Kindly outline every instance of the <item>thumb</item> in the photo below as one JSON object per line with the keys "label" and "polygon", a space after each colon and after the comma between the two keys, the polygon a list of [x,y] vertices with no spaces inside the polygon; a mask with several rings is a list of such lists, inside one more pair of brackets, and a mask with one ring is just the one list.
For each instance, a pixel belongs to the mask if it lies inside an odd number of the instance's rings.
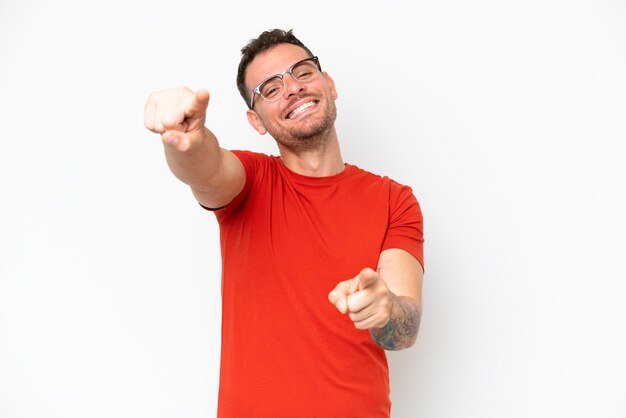
{"label": "thumb", "polygon": [[174,130],[170,130],[162,133],[162,139],[164,144],[172,147],[181,152],[187,151],[191,146],[192,142],[188,135],[183,132]]}
{"label": "thumb", "polygon": [[380,276],[377,272],[370,268],[364,268],[357,277],[358,281],[357,285],[352,293],[357,290],[363,290],[371,286],[376,283]]}
{"label": "thumb", "polygon": [[339,283],[329,294],[328,298],[331,303],[343,314],[347,313],[347,296],[349,293],[349,281],[345,281]]}

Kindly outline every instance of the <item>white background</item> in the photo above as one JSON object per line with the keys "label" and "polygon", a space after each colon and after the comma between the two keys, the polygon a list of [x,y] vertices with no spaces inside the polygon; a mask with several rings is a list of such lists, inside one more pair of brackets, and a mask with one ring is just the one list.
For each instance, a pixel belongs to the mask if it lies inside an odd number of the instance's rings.
{"label": "white background", "polygon": [[216,220],[198,207],[187,188],[168,172],[159,138],[143,128],[143,104],[151,91],[178,85],[208,89],[212,94],[207,123],[225,147],[276,153],[271,137],[257,135],[247,124],[234,80],[241,47],[264,29],[291,28],[318,56],[340,90],[338,128],[344,160],[412,186],[425,213],[426,239],[425,313],[416,347],[390,355],[394,417],[462,418],[543,417],[626,417],[626,326],[624,249],[626,104],[626,2],[603,0],[488,1],[344,2],[38,1],[0,0],[0,418],[146,417],[214,417],[218,379],[220,318],[220,262]]}

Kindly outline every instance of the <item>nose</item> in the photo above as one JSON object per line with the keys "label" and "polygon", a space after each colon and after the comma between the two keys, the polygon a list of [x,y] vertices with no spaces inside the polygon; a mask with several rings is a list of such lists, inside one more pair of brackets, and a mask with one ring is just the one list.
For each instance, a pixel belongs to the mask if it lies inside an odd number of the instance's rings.
{"label": "nose", "polygon": [[300,82],[292,76],[286,76],[282,79],[285,86],[285,90],[284,97],[288,98],[293,95],[297,95],[305,89],[304,84]]}

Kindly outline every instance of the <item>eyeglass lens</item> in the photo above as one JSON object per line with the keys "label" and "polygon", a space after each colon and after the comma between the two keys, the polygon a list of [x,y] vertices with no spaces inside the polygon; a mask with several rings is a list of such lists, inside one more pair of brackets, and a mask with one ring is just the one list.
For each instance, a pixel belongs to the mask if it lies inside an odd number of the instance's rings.
{"label": "eyeglass lens", "polygon": [[[271,78],[266,81],[259,87],[259,91],[263,98],[270,101],[279,99],[283,95],[284,83],[282,76],[277,75],[277,76]],[[297,81],[306,82],[310,80],[317,70],[317,66],[315,62],[311,60],[307,60],[295,65],[289,72]]]}

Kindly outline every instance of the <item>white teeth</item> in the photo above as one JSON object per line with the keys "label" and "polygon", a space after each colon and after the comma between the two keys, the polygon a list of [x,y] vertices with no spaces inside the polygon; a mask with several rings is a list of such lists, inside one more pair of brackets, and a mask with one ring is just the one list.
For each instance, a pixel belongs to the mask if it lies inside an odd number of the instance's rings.
{"label": "white teeth", "polygon": [[303,111],[308,108],[314,105],[315,104],[312,100],[311,102],[308,102],[300,106],[291,112],[287,117],[289,119],[295,116]]}

